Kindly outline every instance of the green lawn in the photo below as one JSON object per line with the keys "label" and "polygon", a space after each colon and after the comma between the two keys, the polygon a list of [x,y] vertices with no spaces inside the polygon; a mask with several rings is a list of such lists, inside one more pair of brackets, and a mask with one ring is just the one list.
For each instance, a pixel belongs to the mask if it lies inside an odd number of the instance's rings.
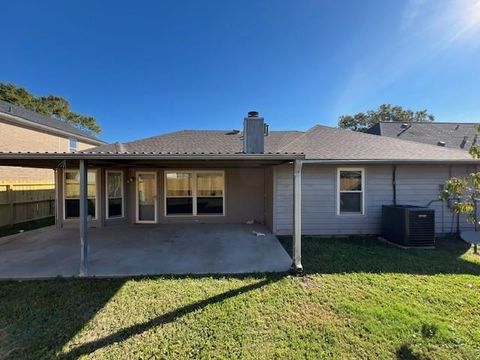
{"label": "green lawn", "polygon": [[459,241],[442,241],[436,250],[401,250],[371,239],[331,239],[305,238],[303,245],[305,276],[271,275],[208,277],[168,277],[104,280],[61,279],[49,281],[0,283],[0,358],[72,358],[85,357],[114,359],[195,358],[260,358],[415,359],[480,359],[480,260]]}

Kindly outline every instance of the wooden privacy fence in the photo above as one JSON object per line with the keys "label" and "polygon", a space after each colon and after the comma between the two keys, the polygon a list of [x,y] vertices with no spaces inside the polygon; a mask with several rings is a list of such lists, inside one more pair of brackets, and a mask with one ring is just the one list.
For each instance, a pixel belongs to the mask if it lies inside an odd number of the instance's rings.
{"label": "wooden privacy fence", "polygon": [[12,225],[20,223],[54,216],[55,206],[55,185],[51,183],[33,183],[15,184],[0,184],[0,226]]}

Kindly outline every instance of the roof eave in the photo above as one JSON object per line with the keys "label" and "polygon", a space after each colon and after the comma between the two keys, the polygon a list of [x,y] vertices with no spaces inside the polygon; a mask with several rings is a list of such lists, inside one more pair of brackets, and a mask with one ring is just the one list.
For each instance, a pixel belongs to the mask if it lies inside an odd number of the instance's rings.
{"label": "roof eave", "polygon": [[40,129],[51,133],[58,134],[70,137],[74,137],[77,139],[95,146],[103,145],[107,144],[107,143],[99,139],[85,135],[80,134],[59,129],[49,126],[38,123],[34,121],[29,120],[16,115],[9,114],[1,111],[1,116],[9,121],[33,128]]}
{"label": "roof eave", "polygon": [[307,159],[302,162],[308,164],[375,164],[439,164],[471,164],[480,165],[480,160],[476,159]]}

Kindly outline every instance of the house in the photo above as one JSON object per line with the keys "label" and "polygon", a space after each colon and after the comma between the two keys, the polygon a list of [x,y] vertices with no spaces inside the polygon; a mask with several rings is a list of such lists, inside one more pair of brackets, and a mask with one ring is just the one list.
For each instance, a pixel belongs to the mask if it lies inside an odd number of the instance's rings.
{"label": "house", "polygon": [[293,266],[301,269],[301,235],[325,235],[380,234],[382,204],[406,204],[428,206],[437,210],[435,229],[437,233],[449,232],[452,213],[437,199],[441,184],[451,176],[466,174],[477,169],[479,162],[462,150],[317,125],[307,131],[270,131],[263,119],[257,112],[250,112],[244,119],[243,131],[211,131],[185,130],[125,143],[113,143],[74,152],[12,153],[0,153],[0,165],[37,167],[55,169],[57,189],[56,219],[58,228],[80,227],[80,238],[82,245],[82,273],[86,274],[89,227],[112,229],[119,224],[183,224],[202,223],[231,224],[255,221],[264,224],[275,235],[293,235]]}
{"label": "house", "polygon": [[[104,142],[98,139],[93,135],[59,119],[47,116],[31,111],[19,106],[0,100],[0,133],[2,140],[0,143],[0,152],[71,152],[79,150],[83,150],[91,147],[104,144]],[[50,169],[33,169],[5,167],[0,167],[0,182],[44,182],[53,183],[53,171]]]}
{"label": "house", "polygon": [[479,123],[460,123],[438,122],[412,122],[408,123],[394,122],[380,122],[369,129],[367,133],[405,140],[414,141],[434,145],[447,147],[455,149],[460,149],[468,151],[473,145],[477,144],[479,134],[478,127]]}

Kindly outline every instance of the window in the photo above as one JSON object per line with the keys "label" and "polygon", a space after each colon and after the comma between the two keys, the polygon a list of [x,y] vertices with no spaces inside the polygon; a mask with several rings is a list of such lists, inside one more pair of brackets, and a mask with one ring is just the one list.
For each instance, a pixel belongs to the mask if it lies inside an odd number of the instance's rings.
{"label": "window", "polygon": [[167,215],[178,214],[186,214],[193,215],[193,192],[192,173],[166,173],[166,207]]}
{"label": "window", "polygon": [[180,172],[166,172],[165,177],[165,205],[166,215],[224,215],[224,171],[182,171]]}
{"label": "window", "polygon": [[347,168],[345,169],[338,169],[337,185],[338,189],[337,208],[337,214],[364,214],[364,169],[352,168]]}
{"label": "window", "polygon": [[123,171],[106,171],[106,193],[107,197],[106,202],[106,215],[107,219],[119,217],[123,217]]}
{"label": "window", "polygon": [[[80,175],[79,170],[66,170],[64,177],[64,200],[65,198],[64,215],[65,219],[74,218],[78,218],[80,213]],[[96,219],[96,170],[88,170],[88,214]]]}
{"label": "window", "polygon": [[69,152],[73,152],[77,151],[77,139],[75,138],[69,138]]}
{"label": "window", "polygon": [[223,188],[224,182],[223,177],[223,173],[197,173],[196,179],[197,181],[197,188],[196,186],[197,197],[196,201],[197,205],[197,214],[223,214]]}

